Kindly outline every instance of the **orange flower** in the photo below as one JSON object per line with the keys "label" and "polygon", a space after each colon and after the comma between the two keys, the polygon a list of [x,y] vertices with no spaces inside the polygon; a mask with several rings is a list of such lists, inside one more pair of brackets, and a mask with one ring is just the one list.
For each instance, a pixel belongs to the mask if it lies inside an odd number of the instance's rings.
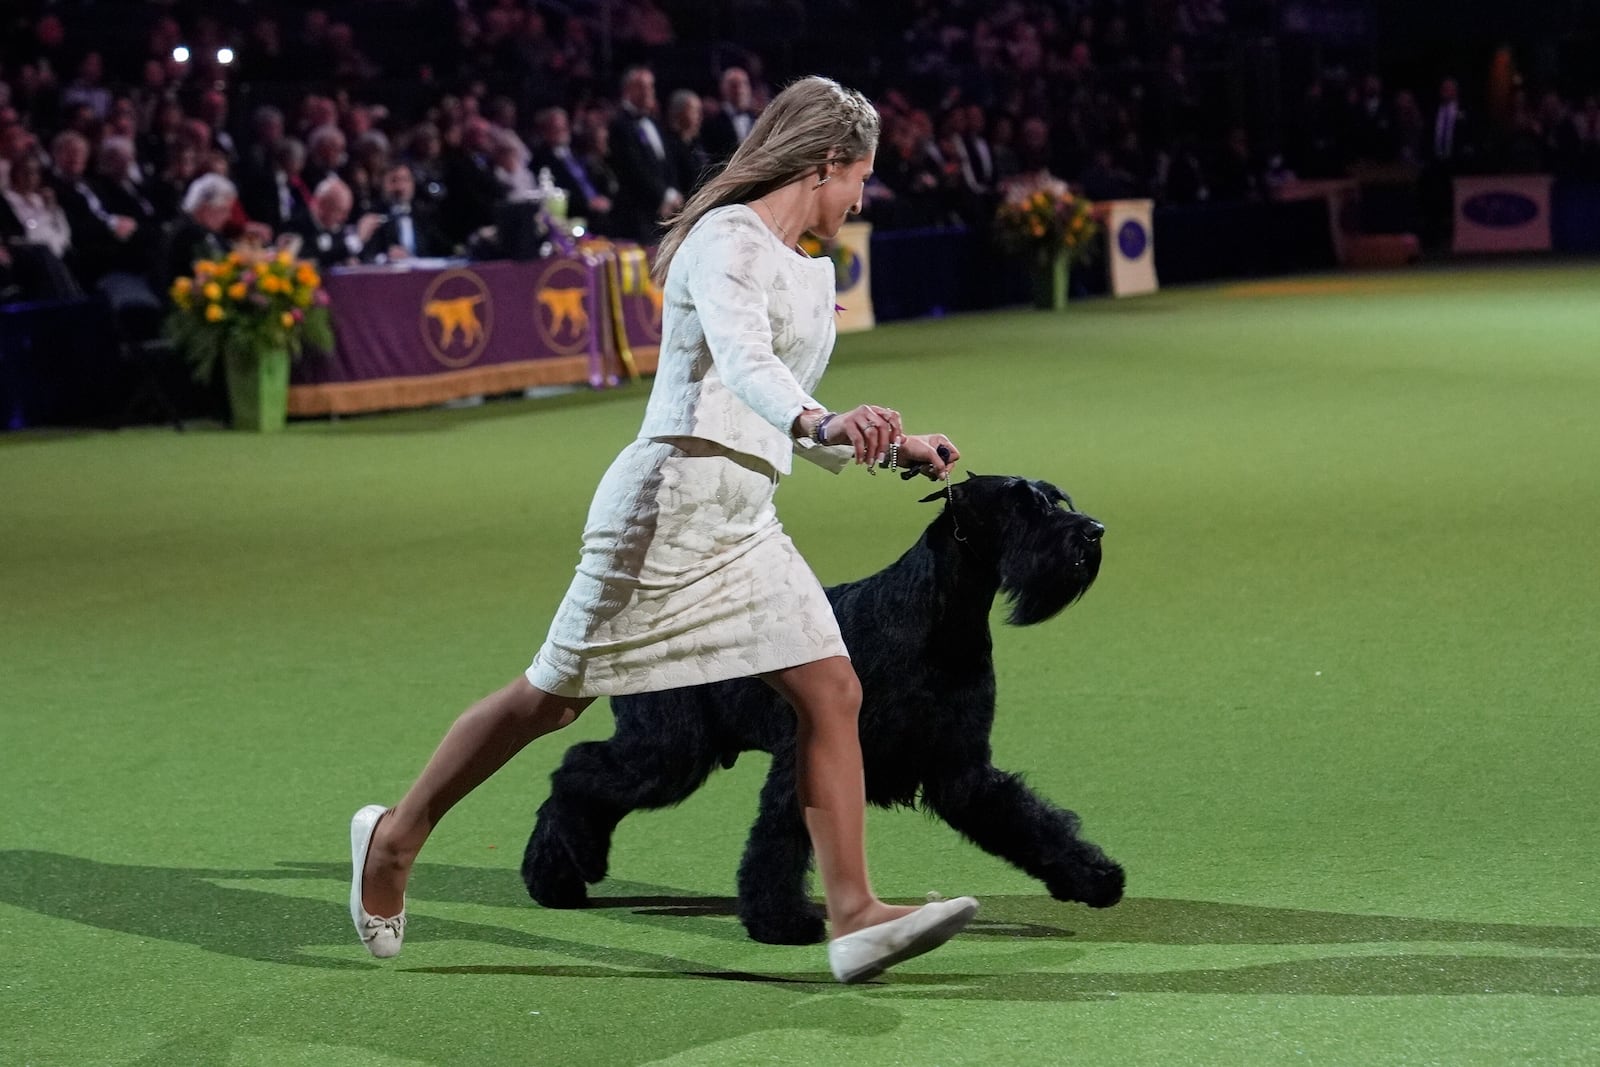
{"label": "orange flower", "polygon": [[205,298],[213,303],[221,299],[222,293],[221,286],[215,282],[209,282],[203,287],[202,292]]}
{"label": "orange flower", "polygon": [[207,306],[205,313],[206,321],[215,323],[222,320],[226,315],[220,305],[213,303]]}
{"label": "orange flower", "polygon": [[236,282],[229,286],[227,292],[229,298],[235,301],[242,301],[247,294],[247,287],[241,282]]}
{"label": "orange flower", "polygon": [[292,329],[295,323],[294,317],[292,313],[286,311],[281,314],[280,319],[280,323],[284,329]]}

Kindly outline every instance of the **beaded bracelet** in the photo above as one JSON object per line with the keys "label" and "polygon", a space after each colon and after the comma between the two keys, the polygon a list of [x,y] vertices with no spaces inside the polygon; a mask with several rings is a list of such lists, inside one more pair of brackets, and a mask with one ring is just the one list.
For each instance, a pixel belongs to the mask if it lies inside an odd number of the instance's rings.
{"label": "beaded bracelet", "polygon": [[889,450],[886,458],[875,466],[868,466],[868,473],[875,475],[877,469],[883,469],[894,471],[899,469],[898,458],[900,446],[898,442],[892,442],[889,446]]}
{"label": "beaded bracelet", "polygon": [[827,445],[827,427],[830,421],[835,417],[835,413],[827,412],[820,417],[814,427],[813,438],[818,445]]}

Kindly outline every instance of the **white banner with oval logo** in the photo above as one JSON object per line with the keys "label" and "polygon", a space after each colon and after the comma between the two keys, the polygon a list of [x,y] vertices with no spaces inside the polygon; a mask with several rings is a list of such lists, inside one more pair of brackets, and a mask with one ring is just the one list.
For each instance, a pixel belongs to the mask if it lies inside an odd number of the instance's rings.
{"label": "white banner with oval logo", "polygon": [[1153,201],[1146,199],[1110,200],[1106,217],[1106,232],[1111,292],[1118,297],[1143,294],[1156,291],[1158,284],[1153,255]]}
{"label": "white banner with oval logo", "polygon": [[1454,180],[1455,224],[1453,247],[1454,252],[1492,252],[1547,251],[1551,250],[1550,197],[1552,179],[1550,175],[1460,176]]}

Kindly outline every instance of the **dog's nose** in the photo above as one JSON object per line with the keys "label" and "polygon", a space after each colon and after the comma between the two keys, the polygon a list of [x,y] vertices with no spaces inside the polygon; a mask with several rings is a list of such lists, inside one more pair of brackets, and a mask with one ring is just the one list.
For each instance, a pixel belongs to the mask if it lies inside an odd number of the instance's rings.
{"label": "dog's nose", "polygon": [[1084,533],[1085,537],[1092,541],[1099,541],[1105,532],[1105,526],[1097,520],[1090,519],[1086,521]]}

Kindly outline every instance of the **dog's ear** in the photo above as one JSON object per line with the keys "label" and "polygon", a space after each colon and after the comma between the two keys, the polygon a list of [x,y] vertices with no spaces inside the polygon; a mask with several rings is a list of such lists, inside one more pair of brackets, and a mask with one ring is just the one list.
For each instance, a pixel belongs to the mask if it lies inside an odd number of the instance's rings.
{"label": "dog's ear", "polygon": [[919,502],[924,503],[932,502],[946,498],[946,490],[940,489],[920,499]]}

